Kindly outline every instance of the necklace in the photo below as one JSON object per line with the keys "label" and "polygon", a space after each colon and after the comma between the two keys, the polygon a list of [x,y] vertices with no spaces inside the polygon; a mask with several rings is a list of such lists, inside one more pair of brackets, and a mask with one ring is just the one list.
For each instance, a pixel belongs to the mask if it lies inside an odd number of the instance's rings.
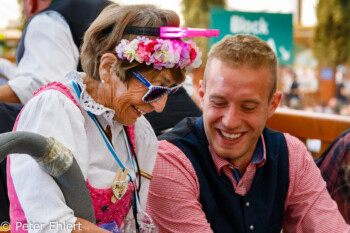
{"label": "necklace", "polygon": [[[88,114],[97,127],[107,147],[117,162],[119,166],[117,173],[112,186],[113,195],[111,199],[112,202],[115,203],[116,199],[120,200],[126,192],[128,187],[126,178],[129,177],[130,181],[134,184],[135,194],[137,193],[137,198],[132,198],[136,200],[136,209],[138,209],[140,199],[138,193],[137,185],[136,184],[129,173],[129,170],[125,168],[124,164],[120,160],[115,151],[105,132],[98,121],[96,117],[91,112],[87,111]],[[135,174],[136,174],[135,164],[130,148],[129,144],[126,138],[125,128],[123,128],[124,139],[126,143],[128,152]],[[79,98],[80,98],[81,91],[76,83],[72,81],[73,86]]]}

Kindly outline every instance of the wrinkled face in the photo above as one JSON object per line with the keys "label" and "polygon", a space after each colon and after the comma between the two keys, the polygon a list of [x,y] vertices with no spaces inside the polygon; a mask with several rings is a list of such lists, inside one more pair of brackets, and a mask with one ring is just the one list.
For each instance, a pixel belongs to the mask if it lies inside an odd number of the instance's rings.
{"label": "wrinkled face", "polygon": [[267,118],[271,116],[277,107],[280,99],[280,93],[276,93],[269,102],[268,98],[271,90],[271,74],[269,69],[264,67],[253,69],[245,66],[235,69],[229,67],[225,65],[218,59],[213,59],[210,64],[207,83],[205,89],[203,81],[200,85],[199,95],[201,104],[203,108],[203,115],[205,132],[209,142],[217,155],[228,160],[233,164],[240,167],[248,164],[252,157],[258,139],[262,132],[266,122]]}
{"label": "wrinkled face", "polygon": [[[120,82],[118,77],[114,74],[111,80],[111,85],[109,85],[109,92],[110,94],[109,101],[104,105],[115,110],[116,111],[114,119],[120,123],[126,125],[131,125],[135,123],[137,119],[142,115],[150,112],[154,110],[158,112],[163,111],[167,98],[167,94],[157,101],[150,103],[143,103],[142,98],[147,92],[149,89],[136,79],[132,77],[128,84]],[[169,87],[173,86],[175,83],[171,77],[169,70],[162,70],[159,75],[150,81],[147,77],[147,73],[140,73],[153,85]]]}

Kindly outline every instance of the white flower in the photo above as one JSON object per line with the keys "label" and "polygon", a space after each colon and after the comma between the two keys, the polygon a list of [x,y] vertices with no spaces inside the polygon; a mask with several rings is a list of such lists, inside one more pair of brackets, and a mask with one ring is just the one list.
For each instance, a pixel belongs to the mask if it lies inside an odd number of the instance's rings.
{"label": "white flower", "polygon": [[125,45],[125,51],[124,56],[131,62],[135,59],[135,55],[136,55],[139,42],[139,40],[135,39],[130,42],[130,43]]}

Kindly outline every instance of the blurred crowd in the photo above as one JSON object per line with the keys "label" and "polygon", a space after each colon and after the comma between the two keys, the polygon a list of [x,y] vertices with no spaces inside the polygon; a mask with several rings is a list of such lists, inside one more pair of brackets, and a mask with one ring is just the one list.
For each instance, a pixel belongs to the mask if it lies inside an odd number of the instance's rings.
{"label": "blurred crowd", "polygon": [[319,93],[319,84],[317,79],[315,70],[314,69],[302,67],[303,68],[282,67],[280,80],[281,84],[281,91],[283,92],[283,96],[280,107],[293,109],[310,111],[329,114],[336,114],[346,116],[350,116],[350,110],[349,101],[350,93],[349,70],[343,66],[338,66],[335,73],[335,81],[336,83],[334,91],[334,96],[327,101],[320,100]]}

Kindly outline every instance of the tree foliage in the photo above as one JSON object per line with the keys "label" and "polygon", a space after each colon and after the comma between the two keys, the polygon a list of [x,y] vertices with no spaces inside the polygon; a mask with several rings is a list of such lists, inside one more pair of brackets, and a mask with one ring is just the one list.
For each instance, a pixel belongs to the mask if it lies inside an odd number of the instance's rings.
{"label": "tree foliage", "polygon": [[[205,28],[209,28],[209,11],[211,7],[225,7],[227,1],[223,0],[182,0],[182,12],[184,16],[185,24],[186,27]],[[191,40],[195,41],[198,46],[201,50],[203,54],[202,58],[203,62],[202,65],[205,65],[207,59],[208,45],[208,38],[201,37],[199,38],[194,38]]]}
{"label": "tree foliage", "polygon": [[350,62],[350,0],[319,0],[317,7],[317,18],[318,22],[314,29],[313,48],[314,54],[321,64],[333,67],[340,64],[345,64]]}
{"label": "tree foliage", "polygon": [[23,1],[21,0],[17,0],[17,2],[19,6],[20,11],[20,15],[19,19],[20,23],[18,29],[23,30],[24,26],[25,26],[26,20],[25,16],[23,12]]}

